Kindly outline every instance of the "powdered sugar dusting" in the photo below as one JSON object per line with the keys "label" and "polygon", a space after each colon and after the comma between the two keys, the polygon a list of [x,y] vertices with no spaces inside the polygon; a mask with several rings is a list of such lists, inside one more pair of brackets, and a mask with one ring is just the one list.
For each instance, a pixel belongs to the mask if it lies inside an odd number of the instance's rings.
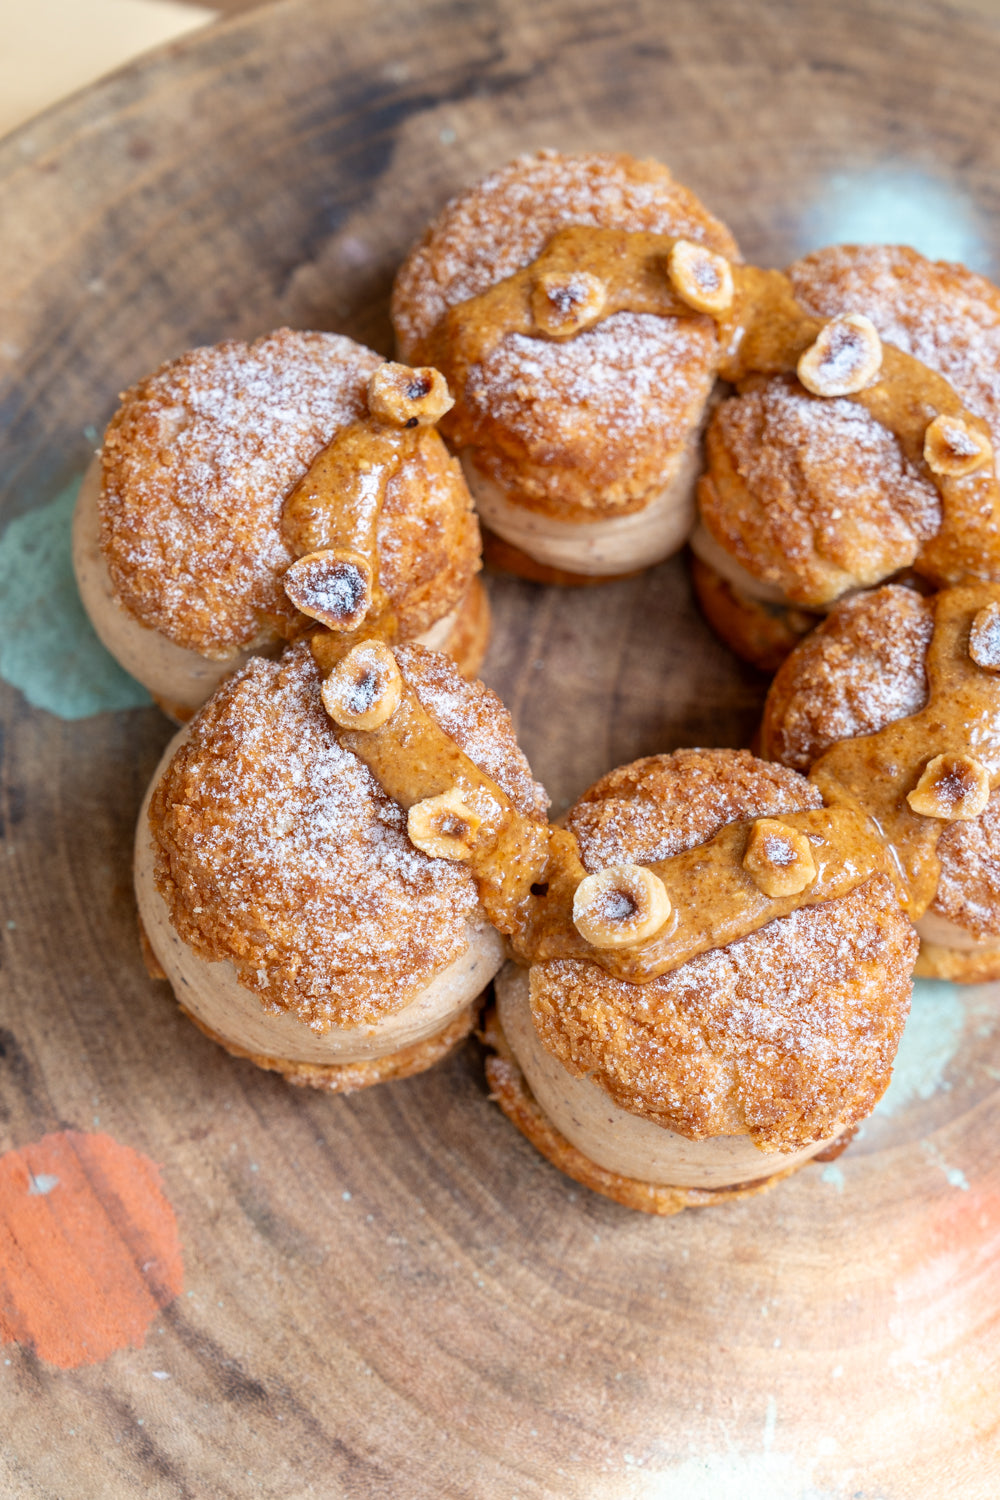
{"label": "powdered sugar dusting", "polygon": [[982,815],[972,821],[951,823],[943,829],[938,845],[941,869],[938,887],[932,907],[933,911],[957,924],[977,939],[1000,939],[1000,792],[993,792]]}
{"label": "powdered sugar dusting", "polygon": [[868,246],[836,246],[813,253],[792,265],[788,272],[799,300],[815,316],[830,317],[849,312],[863,313],[872,320],[884,340],[907,352],[947,378],[972,411],[989,423],[995,446],[1000,440],[1000,291],[984,278],[957,265],[930,261],[908,247],[872,245]]}
{"label": "powdered sugar dusting", "polygon": [[714,485],[705,488],[702,510],[712,530],[759,578],[780,588],[792,602],[821,605],[853,585],[871,584],[913,562],[923,542],[940,529],[941,505],[938,490],[907,461],[893,435],[854,401],[813,397],[790,379],[755,380],[741,395],[723,403],[714,414],[709,433],[709,456]]}
{"label": "powdered sugar dusting", "polygon": [[278,581],[291,559],[280,534],[280,515],[285,496],[336,432],[366,411],[366,379],[381,361],[378,356],[341,336],[283,329],[249,344],[234,341],[195,350],[170,363],[127,392],[105,438],[102,542],[114,586],[123,604],[145,624],[190,649],[223,656],[248,644],[259,633],[262,615],[285,617],[291,613]]}
{"label": "powdered sugar dusting", "polygon": [[585,1072],[603,1087],[617,1104],[696,1139],[709,1135],[748,1132],[762,1150],[793,1150],[821,1140],[868,1115],[887,1085],[909,1005],[909,972],[916,955],[916,940],[884,876],[876,876],[846,897],[792,913],[727,946],[696,957],[673,972],[642,986],[615,980],[591,963],[565,960],[534,966],[531,976],[531,1007],[544,1042],[574,1073]]}
{"label": "powdered sugar dusting", "polygon": [[[536,965],[531,970],[531,1007],[545,1044],[573,1073],[588,1073],[619,1105],[692,1137],[748,1132],[764,1150],[791,1150],[825,1138],[868,1114],[885,1088],[908,1008],[916,940],[885,876],[875,875],[844,898],[797,910],[724,947],[705,953],[643,986],[614,979],[593,963],[565,960]],[[728,823],[818,807],[822,803],[814,787],[792,771],[757,760],[746,751],[693,750],[638,761],[603,778],[567,815],[588,871],[630,861],[649,864],[706,841]]]}
{"label": "powdered sugar dusting", "polygon": [[[488,438],[491,422],[505,431],[504,448],[512,444],[517,452],[515,484],[520,491],[582,502],[597,490],[608,505],[632,502],[662,479],[663,471],[696,426],[713,381],[716,352],[715,332],[708,318],[670,319],[620,312],[562,344],[513,334],[504,338],[483,363],[471,370],[463,398],[471,421],[479,419]],[[582,472],[586,482],[580,494],[568,471]]]}
{"label": "powdered sugar dusting", "polygon": [[531,262],[559,228],[572,224],[669,234],[700,242],[732,259],[739,253],[729,231],[658,163],[609,153],[571,156],[545,151],[516,159],[447,204],[398,273],[393,300],[393,322],[406,358],[417,340],[426,337],[448,308],[473,296]]}
{"label": "powdered sugar dusting", "polygon": [[824,750],[843,740],[876,732],[889,723],[920,711],[927,701],[926,657],[933,631],[933,616],[930,604],[911,589],[890,585],[844,600],[783,664],[771,687],[765,711],[765,741],[768,753],[783,763],[805,773]]}
{"label": "powdered sugar dusting", "polygon": [[814,786],[786,768],[760,761],[745,750],[682,750],[645,758],[605,775],[568,812],[566,822],[579,841],[583,863],[589,872],[624,863],[652,864],[709,840],[729,823],[820,807],[823,802]]}
{"label": "powdered sugar dusting", "polygon": [[[289,649],[279,663],[256,659],[224,685],[203,709],[158,787],[152,806],[157,882],[178,932],[202,957],[233,961],[242,984],[258,994],[266,1009],[293,1011],[314,1029],[371,1023],[406,1006],[440,969],[466,951],[469,927],[483,922],[474,881],[463,865],[425,856],[408,841],[405,814],[382,790],[363,763],[341,745],[320,700],[320,678],[305,642]],[[471,757],[489,771],[528,815],[543,817],[546,800],[515,743],[508,713],[482,685],[465,683],[450,660],[417,647],[399,648],[400,666],[428,709]]]}
{"label": "powdered sugar dusting", "polygon": [[405,1006],[435,973],[466,950],[468,923],[480,920],[475,884],[462,866],[428,858],[409,844],[403,811],[384,794],[362,762],[341,747],[320,702],[318,674],[305,644],[291,648],[279,664],[257,659],[227,682],[203,710],[156,791],[151,812],[157,855],[156,879],[180,936],[207,959],[231,959],[243,984],[257,993],[267,1009],[292,1010],[314,1029],[370,1023]]}

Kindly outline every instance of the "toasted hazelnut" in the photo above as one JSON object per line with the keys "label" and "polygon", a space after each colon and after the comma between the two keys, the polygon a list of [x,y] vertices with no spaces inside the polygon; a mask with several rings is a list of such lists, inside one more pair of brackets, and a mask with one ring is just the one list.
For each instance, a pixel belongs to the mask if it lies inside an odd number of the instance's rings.
{"label": "toasted hazelnut", "polygon": [[429,857],[465,861],[472,857],[482,820],[466,802],[456,787],[446,792],[414,804],[409,810],[407,824],[408,837],[415,846]]}
{"label": "toasted hazelnut", "polygon": [[335,550],[324,550],[307,554],[290,565],[282,580],[285,593],[298,610],[334,630],[351,632],[361,624],[370,607],[372,595],[372,571],[368,562],[359,555]]}
{"label": "toasted hazelnut", "polygon": [[576,889],[573,905],[573,922],[580,935],[592,946],[603,949],[614,948],[640,943],[660,930],[671,914],[671,903],[663,883],[655,873],[639,865],[627,864],[608,868],[585,878]]}
{"label": "toasted hazelnut", "polygon": [[531,307],[536,326],[543,332],[555,337],[571,336],[600,317],[607,300],[607,290],[604,282],[592,274],[584,271],[543,273],[536,282],[532,292]]}
{"label": "toasted hazelnut", "polygon": [[381,421],[398,428],[410,428],[433,425],[450,410],[454,403],[444,376],[432,367],[413,368],[399,363],[386,362],[373,373],[368,383],[368,402],[370,414]]}
{"label": "toasted hazelnut", "polygon": [[672,247],[667,264],[668,275],[674,290],[685,303],[698,311],[713,315],[722,315],[733,305],[734,287],[731,265],[726,258],[697,243],[680,238]]}
{"label": "toasted hazelnut", "polygon": [[882,363],[882,348],[880,336],[872,321],[861,314],[849,314],[829,320],[813,344],[798,360],[797,372],[801,383],[813,394],[833,398],[857,393],[870,384],[878,374]]}
{"label": "toasted hazelnut", "polygon": [[805,834],[775,819],[763,818],[753,823],[743,860],[743,867],[763,893],[771,899],[799,894],[816,880],[817,871],[810,843]]}
{"label": "toasted hazelnut", "polygon": [[963,419],[939,414],[928,426],[925,433],[923,455],[932,472],[951,477],[963,477],[992,460],[993,452],[988,437],[977,434]]}
{"label": "toasted hazelnut", "polygon": [[1000,605],[992,603],[977,612],[971,625],[969,644],[969,655],[976,664],[987,671],[995,672],[1000,671]]}
{"label": "toasted hazelnut", "polygon": [[915,788],[907,796],[908,804],[916,814],[948,821],[973,821],[984,811],[990,796],[990,779],[986,768],[972,757],[964,754],[943,754],[930,759]]}
{"label": "toasted hazelnut", "polygon": [[322,684],[321,693],[323,704],[331,719],[342,728],[353,730],[373,730],[385,723],[395,712],[400,702],[402,691],[402,678],[391,650],[380,640],[366,640],[353,647]]}

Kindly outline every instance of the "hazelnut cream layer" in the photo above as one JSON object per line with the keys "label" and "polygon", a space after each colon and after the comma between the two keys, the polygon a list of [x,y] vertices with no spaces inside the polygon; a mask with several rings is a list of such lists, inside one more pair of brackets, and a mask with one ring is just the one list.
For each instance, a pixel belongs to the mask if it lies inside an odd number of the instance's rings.
{"label": "hazelnut cream layer", "polygon": [[639,510],[619,517],[566,521],[511,500],[497,483],[483,475],[476,465],[473,448],[462,452],[463,469],[483,524],[497,535],[546,566],[590,576],[618,575],[646,568],[675,553],[686,541],[695,517],[694,492],[700,465],[700,435],[696,433],[678,456],[664,486]]}
{"label": "hazelnut cream layer", "polygon": [[170,742],[152,779],[139,816],[135,849],[135,886],[140,918],[151,946],[183,1007],[220,1039],[248,1052],[294,1063],[333,1065],[361,1062],[384,1057],[434,1036],[477,997],[503,963],[503,943],[498,933],[488,925],[468,929],[468,948],[430,981],[415,1000],[371,1026],[314,1031],[291,1014],[266,1012],[255,995],[240,984],[231,963],[206,961],[185,944],[171,924],[165,902],[156,887],[148,814],[152,792],[189,731],[185,728]]}
{"label": "hazelnut cream layer", "polygon": [[723,1135],[695,1141],[616,1105],[599,1085],[586,1077],[574,1077],[541,1042],[531,1015],[528,971],[508,963],[496,980],[497,1009],[503,1032],[540,1107],[564,1137],[595,1164],[627,1178],[664,1186],[719,1188],[756,1180],[797,1166],[822,1150],[835,1136],[791,1153],[763,1153],[747,1135]]}

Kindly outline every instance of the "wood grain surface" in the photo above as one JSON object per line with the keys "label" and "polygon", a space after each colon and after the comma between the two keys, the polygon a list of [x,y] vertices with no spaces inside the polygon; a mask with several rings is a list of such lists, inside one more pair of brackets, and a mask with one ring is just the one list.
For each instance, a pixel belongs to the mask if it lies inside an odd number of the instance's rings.
{"label": "wood grain surface", "polygon": [[[627,1212],[558,1176],[488,1101],[476,1044],[428,1075],[342,1100],[293,1089],[218,1050],[186,1022],[140,962],[129,876],[133,818],[170,727],[152,708],[64,723],[3,687],[0,1148],[24,1148],[54,1130],[99,1131],[159,1164],[183,1245],[184,1292],[155,1315],[145,1343],[76,1370],[55,1368],[18,1342],[0,1346],[0,1494],[6,1497],[329,1497],[630,1500],[987,1500],[1000,1492],[998,1312],[1000,1308],[1000,1053],[996,989],[925,991],[909,1037],[909,1078],[838,1164],[809,1168],[771,1195],[662,1222]],[[899,236],[993,272],[1000,215],[1000,136],[994,127],[1000,36],[989,19],[934,4],[658,0],[294,1],[251,13],[138,62],[0,143],[0,481],[4,522],[48,501],[88,459],[87,426],[102,427],[123,385],[192,344],[292,324],[343,330],[388,352],[387,290],[400,255],[449,193],[521,149],[617,147],[661,157],[734,227],[747,257],[773,265],[837,235]],[[511,706],[526,750],[559,809],[610,765],[677,745],[747,743],[765,686],[712,639],[694,609],[682,560],[632,581],[572,594],[491,578],[496,634],[484,674]]]}

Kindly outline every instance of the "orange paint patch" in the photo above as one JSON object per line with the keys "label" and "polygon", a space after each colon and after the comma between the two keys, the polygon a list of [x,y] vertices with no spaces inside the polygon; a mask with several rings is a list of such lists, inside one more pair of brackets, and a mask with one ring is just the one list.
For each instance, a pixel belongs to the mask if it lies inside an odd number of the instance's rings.
{"label": "orange paint patch", "polygon": [[104,1135],[65,1131],[0,1156],[0,1342],[16,1342],[31,1347],[40,1358],[65,1369],[101,1361],[117,1349],[142,1346],[151,1319],[177,1296],[182,1288],[183,1270],[175,1216],[160,1187],[158,1167],[146,1157]]}

